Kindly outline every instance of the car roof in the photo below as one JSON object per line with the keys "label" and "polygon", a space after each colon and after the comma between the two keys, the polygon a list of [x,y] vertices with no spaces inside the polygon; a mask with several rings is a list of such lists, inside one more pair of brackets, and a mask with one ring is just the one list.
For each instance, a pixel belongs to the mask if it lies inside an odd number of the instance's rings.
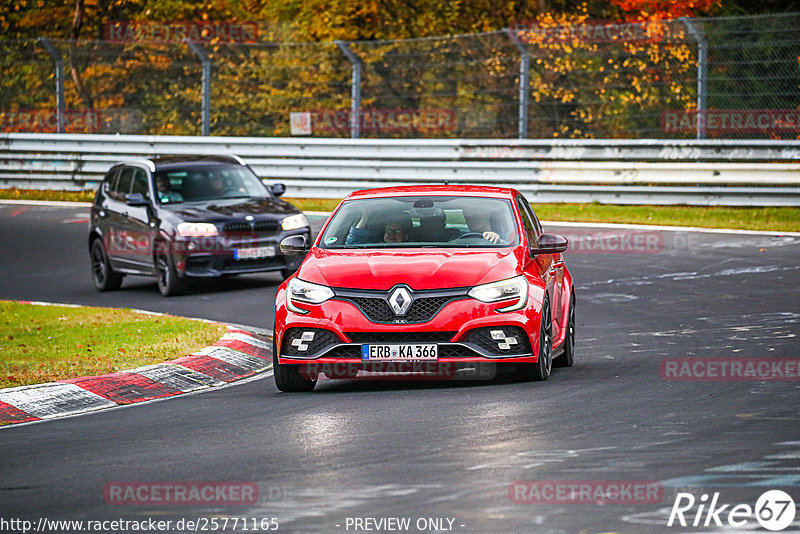
{"label": "car roof", "polygon": [[421,195],[440,196],[471,196],[475,197],[514,198],[518,193],[515,189],[498,187],[469,185],[443,185],[428,185],[400,186],[362,190],[354,192],[347,196],[346,200]]}
{"label": "car roof", "polygon": [[165,171],[217,164],[228,165],[232,164],[239,165],[246,165],[238,156],[232,155],[166,155],[153,158],[144,158],[119,162],[115,165],[122,165],[139,163],[148,166],[152,172]]}

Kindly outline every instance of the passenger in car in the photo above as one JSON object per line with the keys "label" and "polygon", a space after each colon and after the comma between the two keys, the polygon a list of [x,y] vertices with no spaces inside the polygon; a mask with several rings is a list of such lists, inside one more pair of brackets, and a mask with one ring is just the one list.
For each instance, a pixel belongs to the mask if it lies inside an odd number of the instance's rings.
{"label": "passenger in car", "polygon": [[382,234],[384,227],[381,220],[378,220],[378,215],[374,212],[365,210],[356,224],[351,227],[345,241],[346,245],[357,245],[377,242]]}
{"label": "passenger in car", "polygon": [[411,227],[411,222],[410,218],[397,217],[388,222],[385,227],[383,241],[386,243],[400,243],[408,241]]}
{"label": "passenger in car", "polygon": [[345,241],[346,245],[353,245],[379,243],[395,243],[408,241],[412,225],[410,217],[397,215],[387,220],[385,214],[381,212],[370,211],[363,213],[358,222],[351,227]]}

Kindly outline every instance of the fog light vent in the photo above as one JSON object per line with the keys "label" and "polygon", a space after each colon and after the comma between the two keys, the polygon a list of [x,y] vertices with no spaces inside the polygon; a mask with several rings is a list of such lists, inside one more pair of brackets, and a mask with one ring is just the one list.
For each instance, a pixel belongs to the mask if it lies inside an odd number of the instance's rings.
{"label": "fog light vent", "polygon": [[490,334],[493,341],[497,342],[497,345],[500,350],[510,350],[513,345],[517,345],[519,340],[514,336],[507,336],[503,330],[491,330]]}
{"label": "fog light vent", "polygon": [[291,345],[296,348],[300,352],[306,352],[310,346],[306,343],[313,341],[315,336],[315,332],[311,331],[303,331],[300,337],[292,339]]}

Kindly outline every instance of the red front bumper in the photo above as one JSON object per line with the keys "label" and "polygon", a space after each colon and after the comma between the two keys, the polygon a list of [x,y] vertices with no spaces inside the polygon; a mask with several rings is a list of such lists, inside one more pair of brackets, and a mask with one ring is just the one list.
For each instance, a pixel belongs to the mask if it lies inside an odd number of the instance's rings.
{"label": "red front bumper", "polygon": [[[371,343],[381,343],[381,334],[405,334],[414,335],[423,343],[427,332],[440,343],[438,363],[451,364],[474,362],[519,362],[534,363],[538,361],[539,332],[541,303],[533,294],[529,294],[527,305],[518,311],[501,313],[495,310],[509,305],[508,301],[486,304],[471,298],[465,298],[449,302],[428,322],[413,324],[388,324],[371,322],[354,303],[334,298],[318,305],[300,304],[301,308],[308,310],[307,315],[290,312],[286,305],[286,292],[284,284],[279,290],[276,300],[276,314],[275,333],[279,364],[297,364],[306,363],[325,364],[370,365],[358,356],[362,342],[351,339],[352,334],[371,333],[376,340]],[[527,347],[523,354],[479,354],[474,350],[467,350],[456,356],[443,355],[441,347],[449,347],[448,353],[456,352],[455,346],[476,346],[464,341],[480,329],[490,327],[513,329],[526,337]],[[286,355],[283,350],[284,334],[292,328],[328,330],[336,337],[334,342],[352,349],[350,356],[324,354]],[[447,341],[443,343],[443,332],[453,332]]]}

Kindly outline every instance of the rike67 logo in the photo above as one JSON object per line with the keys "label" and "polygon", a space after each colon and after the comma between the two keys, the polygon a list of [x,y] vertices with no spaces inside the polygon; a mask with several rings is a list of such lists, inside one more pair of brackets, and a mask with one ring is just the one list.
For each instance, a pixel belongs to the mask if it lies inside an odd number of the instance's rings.
{"label": "rike67 logo", "polygon": [[748,504],[724,504],[720,502],[720,493],[716,492],[710,499],[708,494],[704,494],[698,499],[690,493],[678,493],[670,514],[667,526],[694,527],[708,527],[712,526],[723,527],[726,522],[728,526],[736,528],[752,528],[755,520],[762,528],[772,531],[781,531],[790,526],[794,520],[796,512],[796,505],[791,496],[782,490],[771,490],[762,494],[757,500],[753,508]]}

